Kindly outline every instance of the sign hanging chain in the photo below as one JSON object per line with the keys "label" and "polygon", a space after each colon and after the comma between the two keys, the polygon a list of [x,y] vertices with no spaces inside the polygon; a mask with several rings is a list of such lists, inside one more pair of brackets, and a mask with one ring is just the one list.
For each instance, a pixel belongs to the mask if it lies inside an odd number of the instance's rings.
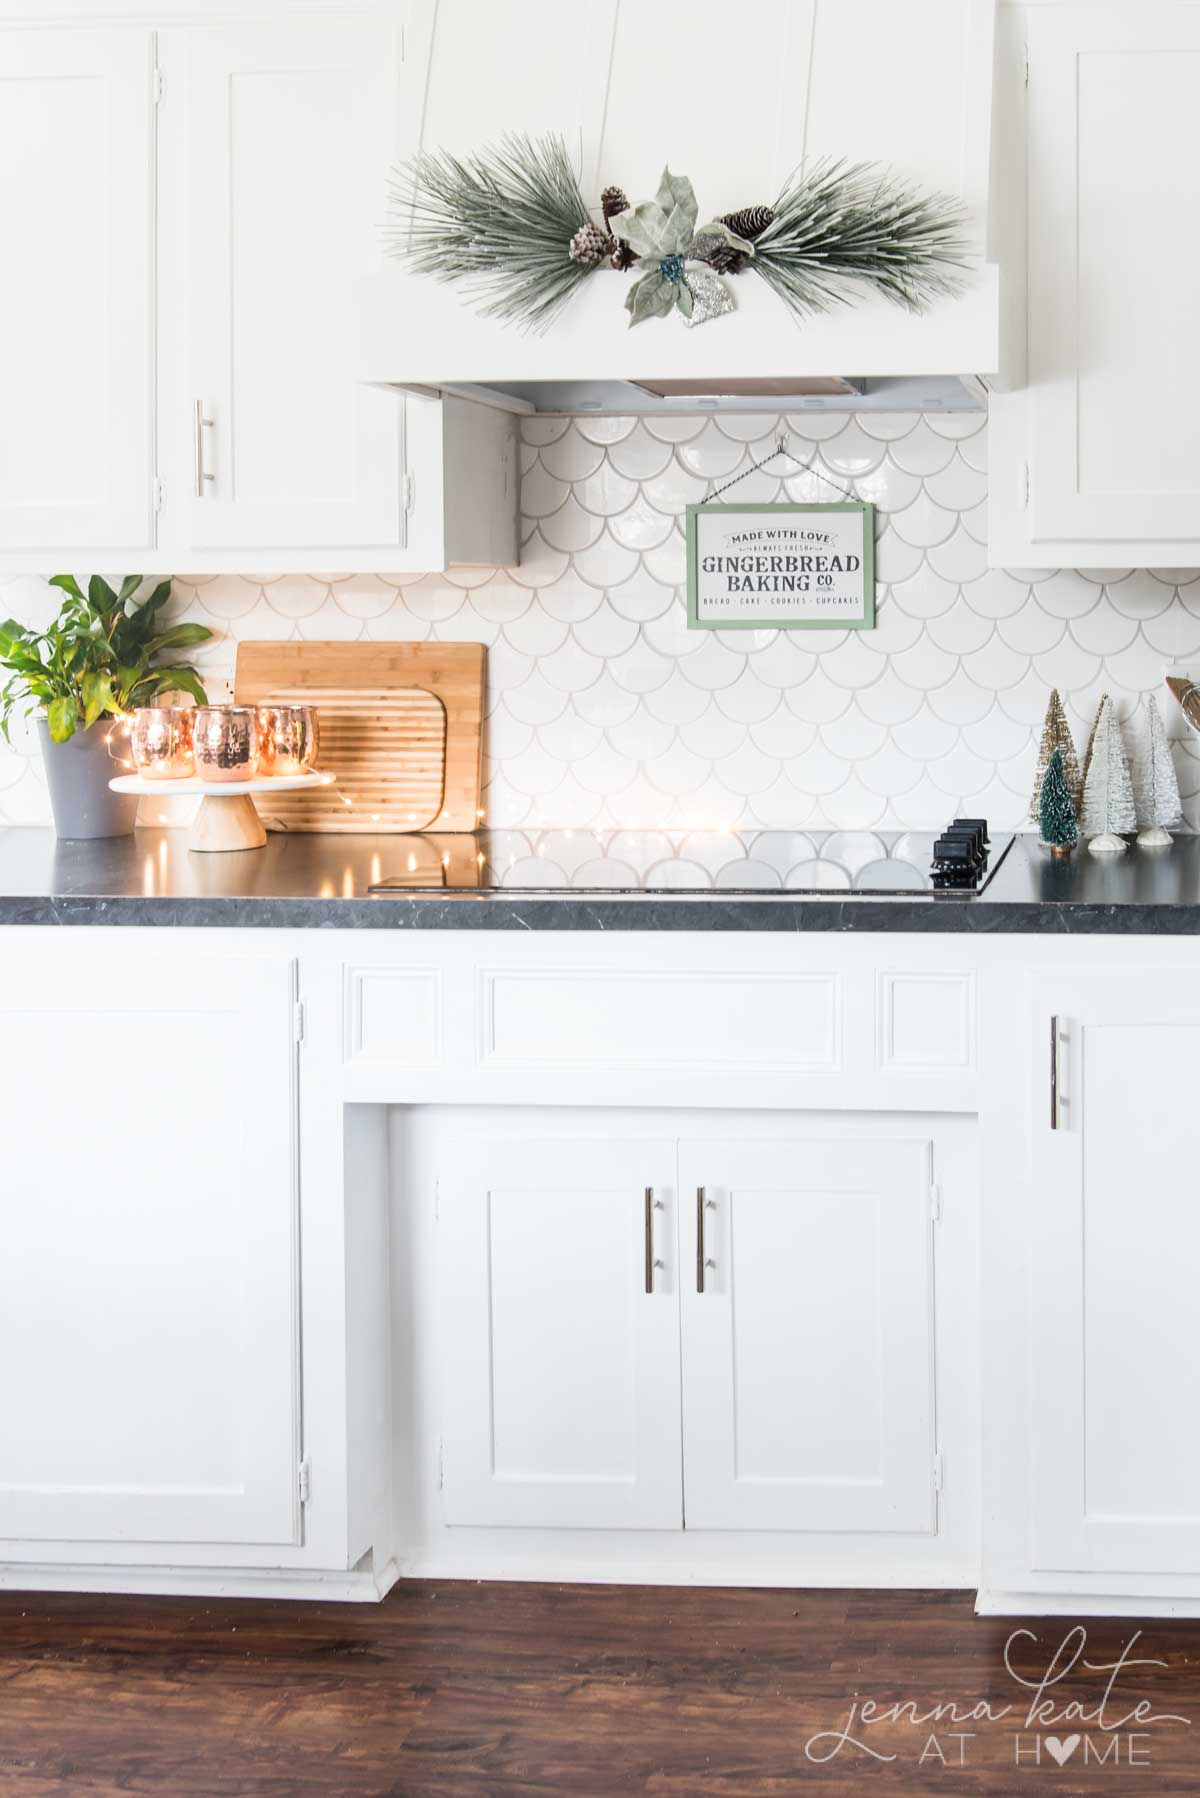
{"label": "sign hanging chain", "polygon": [[801,473],[816,472],[819,478],[851,500],[855,500],[857,496],[853,489],[844,487],[827,474],[814,468],[818,452],[814,447],[813,455],[807,463],[803,463],[790,451],[788,435],[781,433],[774,448],[761,459],[723,483],[706,495],[705,504],[716,499],[719,495],[761,469],[779,456],[785,456],[795,464]]}

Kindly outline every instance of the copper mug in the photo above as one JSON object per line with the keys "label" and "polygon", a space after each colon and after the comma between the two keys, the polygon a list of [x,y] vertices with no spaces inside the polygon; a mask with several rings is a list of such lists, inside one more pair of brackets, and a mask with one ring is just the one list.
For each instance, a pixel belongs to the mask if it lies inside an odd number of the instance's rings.
{"label": "copper mug", "polygon": [[229,782],[248,781],[257,777],[259,762],[258,720],[255,708],[242,706],[196,706],[193,711],[193,745],[196,776],[207,782]]}
{"label": "copper mug", "polygon": [[279,704],[258,707],[259,741],[259,772],[264,776],[293,776],[309,773],[315,765],[319,746],[318,718],[316,708],[309,706]]}
{"label": "copper mug", "polygon": [[130,752],[137,771],[144,779],[165,781],[190,778],[194,773],[193,728],[193,708],[144,707],[134,710],[129,731]]}

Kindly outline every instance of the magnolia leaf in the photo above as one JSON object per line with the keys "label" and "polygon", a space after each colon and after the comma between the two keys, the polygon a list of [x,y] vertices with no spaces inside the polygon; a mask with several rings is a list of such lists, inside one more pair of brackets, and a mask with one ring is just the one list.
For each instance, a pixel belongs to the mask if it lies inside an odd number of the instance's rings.
{"label": "magnolia leaf", "polygon": [[54,699],[45,710],[51,738],[56,743],[64,743],[73,736],[78,717],[78,708],[76,700],[70,696],[61,696]]}
{"label": "magnolia leaf", "polygon": [[673,176],[668,167],[663,173],[656,198],[657,204],[667,218],[672,239],[670,253],[681,253],[694,234],[698,212],[698,204],[691,182],[687,177]]}
{"label": "magnolia leaf", "polygon": [[686,319],[690,321],[693,313],[693,294],[686,281],[682,280],[675,284],[675,304]]}
{"label": "magnolia leaf", "polygon": [[672,253],[676,253],[674,244],[668,235],[668,217],[654,201],[641,203],[631,211],[621,215],[622,235],[639,258],[655,262]]}
{"label": "magnolia leaf", "polygon": [[676,291],[680,284],[669,282],[655,269],[642,277],[629,288],[624,305],[630,314],[631,326],[647,318],[664,316],[670,312],[676,303]]}

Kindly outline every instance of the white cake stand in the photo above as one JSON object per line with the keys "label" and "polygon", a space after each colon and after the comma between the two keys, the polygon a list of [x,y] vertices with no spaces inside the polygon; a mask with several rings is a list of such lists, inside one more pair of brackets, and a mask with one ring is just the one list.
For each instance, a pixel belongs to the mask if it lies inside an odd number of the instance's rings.
{"label": "white cake stand", "polygon": [[188,796],[202,796],[202,801],[188,834],[187,845],[190,851],[223,852],[262,848],[268,839],[251,795],[258,792],[294,790],[327,786],[336,780],[333,774],[311,772],[300,775],[214,783],[196,777],[184,779],[146,779],[139,775],[123,775],[110,780],[111,789],[120,793],[163,799]]}

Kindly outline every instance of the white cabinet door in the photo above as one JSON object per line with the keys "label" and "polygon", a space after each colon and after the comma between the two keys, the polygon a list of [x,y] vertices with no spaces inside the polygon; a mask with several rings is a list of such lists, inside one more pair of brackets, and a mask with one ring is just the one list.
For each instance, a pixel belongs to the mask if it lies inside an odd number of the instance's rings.
{"label": "white cabinet door", "polygon": [[[1038,982],[1030,1017],[1031,1301],[1033,1565],[1038,1571],[1200,1572],[1200,1439],[1194,1426],[1200,1361],[1195,1304],[1200,1266],[1200,1213],[1193,1186],[1195,1071],[1200,1059],[1200,978],[1185,974],[1114,978],[1098,972],[1087,979]],[[1058,1106],[1050,1097],[1051,1032],[1057,1019]]]}
{"label": "white cabinet door", "polygon": [[0,1538],[98,1543],[289,1544],[299,1541],[296,1226],[291,963],[284,959],[122,951],[117,932],[47,933],[44,955],[5,970],[0,996],[0,1082],[7,1117],[0,1181]]}
{"label": "white cabinet door", "polygon": [[452,1524],[672,1528],[681,1526],[678,1303],[675,1240],[674,1147],[671,1143],[574,1139],[514,1142],[466,1141],[444,1163],[439,1182],[439,1245],[443,1298],[441,1332],[444,1495],[447,1521]]}
{"label": "white cabinet door", "polygon": [[186,93],[183,200],[186,241],[186,373],[174,398],[175,481],[188,495],[182,528],[186,545],[197,548],[386,546],[401,543],[400,404],[396,396],[356,380],[354,283],[376,261],[388,166],[395,152],[399,51],[399,28],[351,21],[332,28],[296,19],[287,25],[196,28],[165,39],[168,93],[179,70]]}
{"label": "white cabinet door", "polygon": [[94,546],[150,546],[152,539],[153,172],[154,168],[153,38],[147,30],[0,31],[0,223],[5,273],[0,285],[0,552]]}
{"label": "white cabinet door", "polygon": [[1037,565],[1188,565],[1200,554],[1200,414],[1190,400],[1200,384],[1200,334],[1196,332],[1194,299],[1200,279],[1200,253],[1193,233],[1181,226],[1200,206],[1200,170],[1194,153],[1193,102],[1200,73],[1200,19],[1194,6],[1077,5],[1030,8],[1028,115],[1029,393],[1002,399],[993,444],[992,559]]}
{"label": "white cabinet door", "polygon": [[930,1146],[926,1143],[799,1140],[761,1143],[748,1140],[684,1144],[680,1160],[685,1507],[688,1528],[848,1531],[930,1531],[935,1528]]}

